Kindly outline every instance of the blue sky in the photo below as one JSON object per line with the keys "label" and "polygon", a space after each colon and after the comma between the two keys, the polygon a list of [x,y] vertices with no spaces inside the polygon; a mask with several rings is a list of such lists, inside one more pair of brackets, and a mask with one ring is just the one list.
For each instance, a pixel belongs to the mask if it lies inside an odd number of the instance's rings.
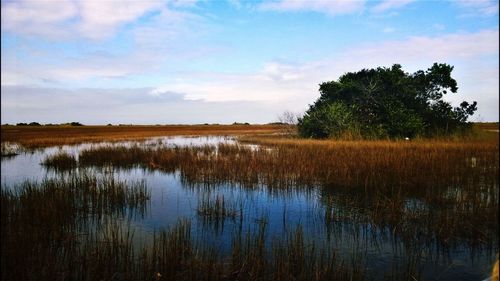
{"label": "blue sky", "polygon": [[54,123],[77,121],[87,124],[125,123],[144,124],[163,124],[226,123],[239,122],[264,123],[276,121],[279,114],[285,111],[301,113],[318,97],[318,83],[335,79],[346,72],[398,63],[408,72],[429,68],[435,61],[455,65],[453,76],[459,83],[459,92],[445,98],[457,106],[461,100],[478,101],[478,110],[472,121],[498,121],[499,79],[498,0],[442,1],[384,0],[380,1],[316,1],[294,0],[260,1],[157,0],[145,1],[18,0],[2,2],[1,123],[31,122]]}

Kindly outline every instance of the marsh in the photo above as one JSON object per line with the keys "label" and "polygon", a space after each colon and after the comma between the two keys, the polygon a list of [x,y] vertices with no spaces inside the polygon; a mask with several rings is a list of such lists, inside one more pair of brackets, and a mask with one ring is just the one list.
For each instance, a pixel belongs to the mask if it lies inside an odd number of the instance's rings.
{"label": "marsh", "polygon": [[[9,281],[20,277],[52,280],[79,279],[99,279],[149,280],[160,273],[162,280],[229,280],[242,279],[286,280],[293,278],[300,280],[395,280],[410,279],[468,280],[485,278],[498,251],[498,142],[408,142],[374,141],[358,142],[303,141],[274,136],[255,139],[232,136],[202,136],[198,137],[159,137],[134,141],[83,143],[27,150],[12,158],[2,158],[2,278]],[[473,156],[476,164],[470,165]]]}

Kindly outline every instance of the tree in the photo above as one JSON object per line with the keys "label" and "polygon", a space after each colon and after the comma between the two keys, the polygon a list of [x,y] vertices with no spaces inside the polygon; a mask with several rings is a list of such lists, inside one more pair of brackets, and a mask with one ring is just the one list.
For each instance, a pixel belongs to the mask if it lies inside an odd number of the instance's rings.
{"label": "tree", "polygon": [[278,120],[278,124],[280,124],[284,126],[284,133],[289,134],[295,134],[296,132],[296,128],[300,115],[299,113],[295,113],[291,111],[284,111],[284,112],[280,114],[277,118]]}
{"label": "tree", "polygon": [[390,68],[379,67],[375,69],[364,69],[360,71],[343,74],[337,81],[331,81],[320,84],[320,97],[310,107],[298,122],[299,131],[303,136],[320,138],[354,136],[365,138],[398,138],[413,137],[417,135],[429,136],[450,134],[467,127],[467,118],[477,110],[477,103],[462,102],[459,107],[452,108],[451,104],[442,100],[443,96],[449,92],[456,93],[458,89],[457,82],[450,76],[454,66],[435,63],[432,67],[424,71],[420,70],[412,74],[404,72],[399,64],[395,64]]}

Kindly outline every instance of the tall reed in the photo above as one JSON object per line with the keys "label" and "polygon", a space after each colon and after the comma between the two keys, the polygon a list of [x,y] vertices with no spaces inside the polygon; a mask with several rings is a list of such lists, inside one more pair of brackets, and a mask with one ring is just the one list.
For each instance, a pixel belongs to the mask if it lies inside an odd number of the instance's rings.
{"label": "tall reed", "polygon": [[[163,148],[125,147],[99,147],[82,151],[79,156],[79,166],[98,166],[111,165],[119,167],[138,165],[148,168],[170,171],[178,169],[187,181],[211,184],[227,182],[250,186],[265,185],[271,188],[281,188],[324,185],[341,187],[362,188],[372,192],[399,193],[419,193],[422,197],[427,193],[432,194],[434,190],[456,186],[490,186],[498,184],[499,167],[498,160],[498,143],[483,142],[475,143],[456,143],[438,142],[434,143],[380,142],[334,142],[324,143],[294,141],[283,143],[279,142],[274,144],[268,149],[264,147],[257,149],[245,146],[224,144],[213,146]],[[54,161],[53,166],[60,165]]]}
{"label": "tall reed", "polygon": [[[357,237],[362,233],[367,236],[394,240],[394,247],[402,245],[408,260],[395,266],[399,272],[392,277],[405,279],[420,278],[420,261],[424,256],[431,257],[436,253],[445,253],[451,249],[467,247],[471,253],[485,250],[492,253],[498,250],[498,204],[499,148],[498,141],[479,141],[463,142],[443,141],[378,142],[358,141],[320,141],[289,139],[270,139],[262,141],[258,148],[241,145],[222,144],[215,146],[160,148],[144,148],[136,147],[108,148],[104,162],[100,160],[101,149],[93,148],[87,152],[88,160],[79,162],[79,166],[101,166],[128,167],[132,165],[167,171],[179,171],[185,183],[204,186],[209,188],[225,183],[251,188],[265,187],[271,190],[320,189],[320,200],[324,208],[323,219],[327,228],[336,231],[342,227],[350,227],[348,235]],[[240,233],[233,242],[231,261],[232,274],[228,276],[226,263],[220,264],[213,259],[208,262],[212,278],[249,278],[300,279],[313,273],[318,278],[325,276],[344,278],[339,272],[347,272],[345,276],[362,276],[362,268],[357,261],[354,267],[337,260],[331,271],[328,262],[335,260],[335,256],[315,250],[313,255],[308,245],[301,253],[301,241],[299,231],[294,234],[295,240],[280,241],[279,248],[285,245],[295,253],[271,250],[283,256],[296,255],[293,260],[270,258],[264,240],[254,236],[246,239]],[[207,203],[206,214],[218,214],[222,208],[220,204]],[[209,248],[191,262],[198,265],[200,257],[214,250]],[[324,257],[323,263],[315,259],[313,265],[307,257]]]}
{"label": "tall reed", "polygon": [[145,214],[149,192],[143,182],[120,182],[111,177],[102,177],[86,172],[79,172],[68,175],[61,175],[56,178],[49,178],[39,183],[27,181],[18,186],[10,187],[3,187],[1,191],[1,265],[2,280],[65,280],[67,276],[79,262],[80,252],[79,244],[83,240],[88,239],[98,226],[104,224],[112,217],[119,218],[134,213]]}
{"label": "tall reed", "polygon": [[63,151],[62,151],[57,152],[57,153],[45,158],[41,164],[47,167],[56,168],[54,169],[61,170],[69,170],[73,169],[77,167],[77,161],[75,156]]}
{"label": "tall reed", "polygon": [[[2,219],[1,224],[2,243],[1,254],[1,280],[264,280],[277,280],[292,276],[301,277],[296,280],[331,280],[332,276],[336,276],[336,280],[363,280],[358,273],[363,268],[347,267],[342,263],[334,263],[324,255],[318,256],[311,249],[315,249],[314,244],[303,242],[303,235],[300,230],[289,234],[290,243],[282,243],[278,237],[271,251],[266,246],[266,221],[261,221],[257,232],[244,233],[238,230],[234,234],[232,246],[229,255],[221,255],[219,249],[196,241],[192,238],[190,221],[181,220],[171,228],[154,233],[144,244],[137,243],[134,228],[128,223],[111,216],[107,219],[86,221],[91,217],[101,216],[81,202],[86,200],[79,195],[67,201],[61,200],[69,194],[62,190],[72,185],[71,181],[62,180],[58,182],[46,181],[40,184],[24,184],[17,192],[2,191],[1,196]],[[284,275],[283,270],[287,268],[291,270],[299,265],[301,270],[301,274]],[[133,202],[126,200],[123,203],[130,207]],[[115,198],[107,196],[104,200],[109,201]],[[114,183],[108,182],[107,188]],[[305,260],[305,252],[309,255]]]}

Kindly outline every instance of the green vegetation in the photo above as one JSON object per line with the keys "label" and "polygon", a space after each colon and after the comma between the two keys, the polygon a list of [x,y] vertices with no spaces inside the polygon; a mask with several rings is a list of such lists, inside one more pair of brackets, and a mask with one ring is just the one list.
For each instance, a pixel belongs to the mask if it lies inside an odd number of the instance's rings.
{"label": "green vegetation", "polygon": [[[72,122],[70,123],[56,124],[48,123],[42,126],[78,126],[82,126],[84,125],[78,122]],[[20,122],[22,123],[17,123],[16,126],[41,126],[43,125],[38,122],[34,122],[26,123]],[[6,125],[8,125],[7,123]]]}
{"label": "green vegetation", "polygon": [[325,138],[360,139],[402,138],[420,136],[426,137],[448,135],[462,132],[469,127],[466,120],[477,108],[477,103],[462,102],[459,107],[453,108],[450,103],[443,100],[443,96],[449,92],[456,93],[458,88],[457,83],[451,76],[453,66],[435,63],[432,67],[425,71],[420,70],[412,74],[407,73],[402,70],[400,65],[396,64],[389,68],[366,69],[353,73],[347,73],[343,75],[336,81],[325,82],[321,84],[319,90],[321,95],[318,99],[299,120],[298,125],[300,134],[306,137]]}

